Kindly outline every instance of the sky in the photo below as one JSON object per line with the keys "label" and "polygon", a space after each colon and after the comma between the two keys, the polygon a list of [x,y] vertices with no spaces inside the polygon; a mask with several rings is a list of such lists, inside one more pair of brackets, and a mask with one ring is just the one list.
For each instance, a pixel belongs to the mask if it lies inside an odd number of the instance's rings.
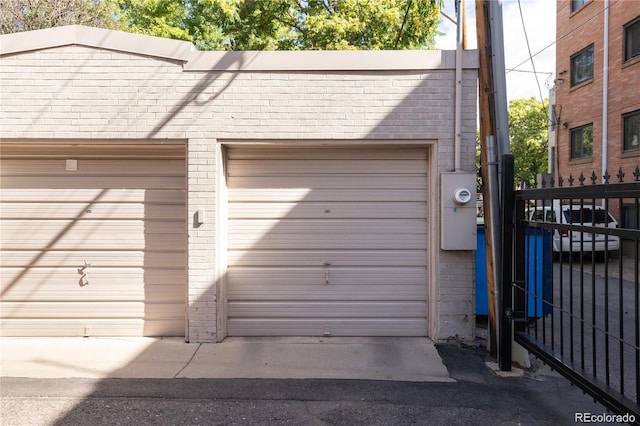
{"label": "sky", "polygon": [[[502,0],[506,76],[507,96],[508,100],[534,97],[539,100],[549,98],[548,87],[553,81],[555,69],[555,26],[556,0]],[[436,48],[444,50],[456,49],[456,26],[443,16],[439,29],[444,35],[436,38]],[[475,49],[477,45],[476,33],[475,0],[466,0],[467,20],[467,34],[468,48]],[[451,18],[456,19],[454,0],[444,0],[444,12]],[[529,50],[533,56],[533,65],[530,59]],[[525,33],[528,38],[529,48],[527,44]],[[533,74],[534,67],[538,74]]]}

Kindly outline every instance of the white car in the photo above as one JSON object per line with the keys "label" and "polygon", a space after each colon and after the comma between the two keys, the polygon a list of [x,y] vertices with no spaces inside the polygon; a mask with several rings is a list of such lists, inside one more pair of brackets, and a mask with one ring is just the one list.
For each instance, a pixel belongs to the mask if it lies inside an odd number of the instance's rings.
{"label": "white car", "polygon": [[[617,228],[618,223],[612,215],[599,207],[594,210],[592,206],[580,205],[554,205],[553,207],[549,206],[529,208],[526,212],[527,220],[550,222],[558,224],[574,224],[586,226]],[[610,253],[619,251],[620,245],[620,240],[618,236],[576,231],[564,230],[554,230],[553,241],[553,253],[566,253],[583,251],[588,253],[593,251],[604,254],[606,248]]]}

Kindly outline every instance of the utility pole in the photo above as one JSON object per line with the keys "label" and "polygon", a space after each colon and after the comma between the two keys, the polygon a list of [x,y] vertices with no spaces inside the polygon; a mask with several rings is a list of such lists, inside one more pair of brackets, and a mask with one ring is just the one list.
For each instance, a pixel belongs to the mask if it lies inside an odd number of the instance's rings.
{"label": "utility pole", "polygon": [[[488,343],[490,354],[500,360],[498,342],[503,342],[500,325],[503,321],[502,302],[502,232],[503,234],[500,204],[501,197],[499,176],[500,172],[499,166],[502,156],[509,153],[509,145],[504,56],[501,1],[476,0],[476,16],[479,57],[479,99],[481,162],[481,171],[483,182],[483,191],[487,263],[487,281],[489,332],[489,339]],[[506,366],[501,364],[501,368],[510,369],[510,365]]]}
{"label": "utility pole", "polygon": [[[501,370],[511,370],[512,356],[515,352],[518,362],[528,365],[528,354],[513,343],[510,312],[508,313],[503,300],[511,297],[512,270],[510,262],[512,229],[513,201],[512,193],[513,189],[513,158],[510,153],[504,55],[504,44],[501,0],[476,0],[476,15],[479,58],[479,99],[481,162],[481,172],[484,184],[483,192],[485,219],[487,282],[487,290],[489,305],[489,350],[492,356],[497,358]],[[513,346],[517,350],[512,353]]]}
{"label": "utility pole", "polygon": [[497,357],[497,333],[496,306],[495,302],[497,273],[495,250],[497,242],[495,237],[494,216],[498,215],[491,200],[497,196],[493,193],[497,188],[497,176],[489,170],[497,165],[497,157],[495,149],[495,136],[496,132],[495,117],[492,113],[495,109],[493,97],[494,92],[492,75],[491,48],[489,25],[489,0],[476,0],[475,4],[476,14],[477,45],[479,52],[479,113],[480,129],[479,134],[481,149],[481,174],[483,182],[483,191],[487,263],[488,327],[488,348],[492,357]]}

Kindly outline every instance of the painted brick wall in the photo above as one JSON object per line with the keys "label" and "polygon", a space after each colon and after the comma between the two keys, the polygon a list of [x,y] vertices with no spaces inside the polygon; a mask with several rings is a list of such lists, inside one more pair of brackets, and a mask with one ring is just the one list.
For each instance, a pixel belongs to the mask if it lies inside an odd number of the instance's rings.
{"label": "painted brick wall", "polygon": [[[372,140],[426,140],[434,143],[435,173],[453,170],[454,69],[425,71],[227,72],[184,71],[181,61],[76,45],[6,55],[2,57],[0,120],[2,138],[16,140],[47,138],[61,141],[94,139],[127,141],[178,139],[187,141],[188,215],[188,249],[187,340],[197,342],[217,341],[223,337],[216,329],[219,297],[216,246],[220,237],[216,231],[216,181],[220,144],[224,140],[293,141],[318,140],[367,144]],[[443,252],[433,255],[436,281],[431,290],[431,337],[437,340],[455,336],[464,340],[473,338],[473,257],[471,252]],[[464,171],[473,171],[475,167],[476,93],[476,70],[465,70],[463,74],[463,100],[462,167]],[[193,219],[197,209],[203,210],[208,220],[197,227]],[[432,224],[433,240],[439,242],[439,226]],[[429,188],[437,202],[438,188]],[[437,212],[430,220],[439,221]]]}
{"label": "painted brick wall", "polygon": [[[252,73],[184,72],[177,62],[79,46],[70,46],[3,57],[2,80],[2,135],[6,138],[117,138],[190,139],[203,132],[208,140],[225,139],[426,139],[439,141],[440,164],[445,171],[452,168],[453,89],[453,70],[437,70],[429,72],[323,72],[288,73],[260,72]],[[475,159],[467,154],[475,149],[475,71],[464,71],[464,85],[467,90],[464,97],[465,120],[463,130],[464,170],[473,170]]]}
{"label": "painted brick wall", "polygon": [[[602,168],[603,140],[603,114],[604,12],[604,1],[596,0],[587,3],[572,14],[569,1],[559,1],[557,8],[557,28],[556,65],[557,69],[556,100],[561,109],[561,122],[567,122],[568,129],[559,128],[559,147],[560,173],[566,178],[571,174],[576,178],[582,171],[587,175],[594,171],[601,177],[604,172]],[[621,166],[629,177],[640,160],[640,152],[623,152],[622,137],[622,115],[640,109],[640,60],[636,59],[627,63],[623,62],[623,26],[640,16],[640,2],[627,0],[610,3],[609,12],[608,98],[607,139],[607,162],[610,174],[614,175]],[[570,57],[592,43],[594,46],[594,79],[574,87],[570,86]],[[594,137],[593,156],[587,159],[570,160],[570,129],[593,122]]]}

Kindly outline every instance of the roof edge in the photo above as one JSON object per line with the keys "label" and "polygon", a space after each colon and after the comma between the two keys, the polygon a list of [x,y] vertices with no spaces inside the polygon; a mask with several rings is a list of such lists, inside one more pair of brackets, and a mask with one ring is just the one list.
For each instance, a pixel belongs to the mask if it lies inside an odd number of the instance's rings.
{"label": "roof edge", "polygon": [[0,40],[0,56],[25,52],[72,45],[80,45],[151,56],[184,61],[188,61],[195,48],[192,43],[184,41],[168,39],[150,36],[78,25],[69,25],[60,27],[1,35]]}
{"label": "roof edge", "polygon": [[[430,70],[455,69],[455,50],[381,50],[369,51],[361,50],[339,51],[329,51],[199,51],[192,53],[192,58],[185,66],[185,71],[371,71]],[[463,69],[477,69],[479,65],[479,59],[477,50],[465,50],[463,54]]]}
{"label": "roof edge", "polygon": [[[455,68],[455,50],[415,50],[367,51],[363,50],[343,51],[197,51],[192,43],[183,41],[78,25],[71,25],[33,31],[0,35],[0,56],[71,45],[78,45],[183,61],[185,71],[233,71],[237,72],[282,71],[391,71],[414,70],[439,70]],[[463,55],[463,69],[479,69],[479,56],[477,50],[464,50]]]}

